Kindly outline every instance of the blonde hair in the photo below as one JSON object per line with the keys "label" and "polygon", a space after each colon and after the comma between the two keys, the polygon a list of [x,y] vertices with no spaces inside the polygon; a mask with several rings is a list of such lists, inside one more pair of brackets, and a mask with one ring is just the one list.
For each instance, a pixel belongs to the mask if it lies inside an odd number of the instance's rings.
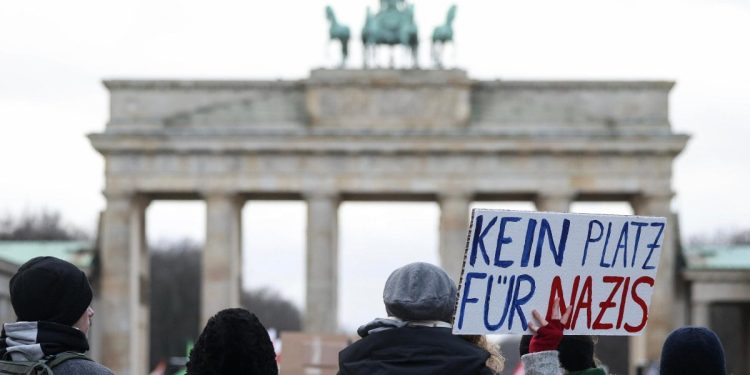
{"label": "blonde hair", "polygon": [[504,368],[505,359],[502,355],[499,345],[490,342],[485,335],[466,335],[461,337],[481,348],[487,351],[490,355],[486,362],[486,366],[496,374],[499,374]]}

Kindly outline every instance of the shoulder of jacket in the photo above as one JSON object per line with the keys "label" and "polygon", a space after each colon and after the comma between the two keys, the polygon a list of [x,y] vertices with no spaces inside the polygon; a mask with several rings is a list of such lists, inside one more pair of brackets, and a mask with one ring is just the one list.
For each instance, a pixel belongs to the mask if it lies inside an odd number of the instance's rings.
{"label": "shoulder of jacket", "polygon": [[522,356],[521,359],[524,365],[525,375],[540,375],[559,374],[561,373],[558,356],[558,350],[551,350],[549,351],[545,351],[530,353]]}
{"label": "shoulder of jacket", "polygon": [[59,375],[74,374],[78,375],[83,374],[90,375],[115,375],[112,371],[106,367],[94,361],[86,359],[71,359],[64,362],[54,368],[54,374]]}

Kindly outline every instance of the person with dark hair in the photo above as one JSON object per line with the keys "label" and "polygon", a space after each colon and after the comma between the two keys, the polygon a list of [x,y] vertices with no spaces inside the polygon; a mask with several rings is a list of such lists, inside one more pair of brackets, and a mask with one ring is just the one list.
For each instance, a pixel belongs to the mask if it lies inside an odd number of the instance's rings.
{"label": "person with dark hair", "polygon": [[[603,368],[597,368],[594,352],[595,343],[593,336],[581,335],[563,335],[563,336],[557,349],[557,353],[562,373],[574,375],[602,375],[606,373]],[[519,347],[519,352],[522,357],[529,353],[529,346],[533,336],[531,335],[524,335],[521,340]]]}
{"label": "person with dark hair", "polygon": [[665,341],[662,348],[660,364],[660,375],[696,375],[701,374],[723,375],[727,374],[723,346],[715,333],[707,328],[701,327],[682,327],[672,332]]}
{"label": "person with dark hair", "polygon": [[89,350],[87,335],[91,327],[94,311],[91,305],[93,293],[86,274],[72,264],[60,259],[46,256],[34,258],[22,265],[10,280],[9,285],[11,303],[17,319],[16,323],[4,323],[0,338],[0,358],[14,362],[42,362],[53,370],[56,375],[113,375],[110,370],[86,357],[84,353]]}
{"label": "person with dark hair", "polygon": [[186,366],[188,375],[218,375],[231,374],[254,375],[274,375],[278,374],[275,351],[267,331],[255,315],[244,309],[238,308],[230,308],[219,312],[209,320],[189,355],[189,360]]}
{"label": "person with dark hair", "polygon": [[591,336],[563,336],[563,330],[565,325],[570,317],[571,308],[566,309],[565,315],[560,316],[559,300],[555,299],[552,309],[553,313],[549,323],[536,309],[531,312],[537,323],[530,322],[529,327],[535,335],[522,338],[520,346],[521,358],[524,364],[524,370],[527,375],[549,375],[553,374],[588,375],[606,375],[604,369],[596,367],[594,356],[594,343]]}
{"label": "person with dark hair", "polygon": [[377,374],[400,375],[491,375],[495,373],[486,365],[491,353],[478,345],[451,333],[451,323],[455,306],[457,290],[456,285],[442,269],[431,264],[417,262],[402,267],[394,271],[386,281],[383,296],[388,318],[378,318],[358,329],[358,334],[363,338],[339,352],[339,375],[364,375]]}

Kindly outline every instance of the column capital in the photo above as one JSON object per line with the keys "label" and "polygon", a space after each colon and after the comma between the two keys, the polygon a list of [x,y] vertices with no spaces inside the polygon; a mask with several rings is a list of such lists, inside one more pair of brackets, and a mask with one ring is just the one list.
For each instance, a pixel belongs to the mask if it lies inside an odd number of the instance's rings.
{"label": "column capital", "polygon": [[576,199],[576,192],[569,190],[550,190],[546,191],[542,191],[538,192],[534,200],[536,207],[538,211],[565,212],[569,212],[571,203]]}
{"label": "column capital", "polygon": [[109,201],[120,200],[130,200],[134,198],[137,194],[135,191],[129,190],[106,189],[102,191],[102,195]]}
{"label": "column capital", "polygon": [[631,199],[631,203],[636,214],[655,215],[655,214],[664,215],[671,213],[671,203],[674,193],[670,191],[663,191],[661,192],[644,192],[635,196]]}
{"label": "column capital", "polygon": [[632,198],[633,201],[662,201],[666,200],[671,202],[672,198],[676,195],[673,191],[660,191],[652,192],[644,191],[646,192],[641,192]]}
{"label": "column capital", "polygon": [[467,201],[470,202],[474,199],[475,193],[471,191],[465,191],[462,190],[458,191],[442,191],[437,193],[437,198],[439,202],[451,200]]}
{"label": "column capital", "polygon": [[333,189],[321,189],[317,190],[310,190],[302,192],[302,195],[305,200],[333,200],[337,202],[341,200],[341,192]]}
{"label": "column capital", "polygon": [[247,200],[244,195],[237,191],[232,190],[214,189],[209,190],[204,190],[200,192],[200,196],[202,197],[204,201],[224,200],[228,200],[237,205],[243,205]]}
{"label": "column capital", "polygon": [[535,199],[542,199],[546,198],[553,199],[567,199],[571,201],[575,199],[578,194],[575,190],[561,189],[556,190],[541,190],[536,192]]}
{"label": "column capital", "polygon": [[200,196],[206,199],[216,197],[225,197],[227,196],[232,197],[241,196],[242,194],[236,190],[226,189],[205,189],[199,191]]}
{"label": "column capital", "polygon": [[129,206],[145,209],[151,203],[152,199],[148,195],[132,191],[106,190],[102,192],[107,201],[107,205],[125,204]]}

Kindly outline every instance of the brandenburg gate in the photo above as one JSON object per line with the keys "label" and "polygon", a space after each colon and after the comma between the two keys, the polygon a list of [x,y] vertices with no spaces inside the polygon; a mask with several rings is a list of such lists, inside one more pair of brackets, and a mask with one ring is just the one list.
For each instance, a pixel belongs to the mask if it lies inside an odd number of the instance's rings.
{"label": "brandenburg gate", "polygon": [[[241,212],[244,202],[255,199],[296,199],[308,202],[305,330],[312,332],[337,331],[338,207],[345,200],[409,200],[438,202],[441,210],[439,236],[441,265],[454,277],[458,277],[465,247],[470,204],[474,201],[528,200],[544,211],[567,211],[572,201],[628,201],[639,215],[672,216],[670,209],[672,162],[687,143],[687,136],[673,133],[669,119],[668,98],[673,82],[599,81],[475,81],[462,70],[341,70],[314,70],[307,79],[292,81],[158,81],[114,80],[104,82],[111,95],[110,119],[103,132],[89,135],[93,146],[106,159],[106,201],[101,242],[102,275],[98,315],[103,342],[102,361],[119,375],[146,374],[149,324],[149,268],[144,231],[146,207],[154,199],[203,199],[207,205],[206,240],[204,251],[201,312],[203,321],[222,308],[240,304]],[[643,362],[657,357],[664,337],[674,326],[675,233],[672,225],[665,239],[647,334],[630,340],[631,362]]]}

